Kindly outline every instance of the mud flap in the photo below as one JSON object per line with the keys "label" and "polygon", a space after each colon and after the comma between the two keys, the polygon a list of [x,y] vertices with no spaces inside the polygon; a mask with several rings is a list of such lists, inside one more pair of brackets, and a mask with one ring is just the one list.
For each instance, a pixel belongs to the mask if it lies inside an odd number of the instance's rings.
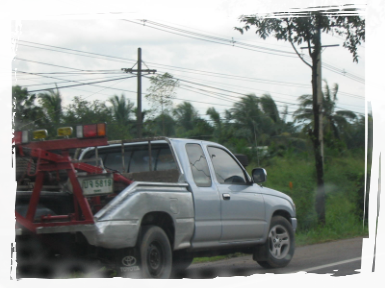
{"label": "mud flap", "polygon": [[253,250],[253,260],[256,261],[266,261],[268,257],[268,252],[267,245],[263,244],[264,245],[257,245]]}
{"label": "mud flap", "polygon": [[134,248],[129,248],[125,249],[120,249],[116,251],[115,252],[115,268],[118,276],[122,277],[135,278],[140,278],[141,274],[141,266],[140,255],[138,249]]}

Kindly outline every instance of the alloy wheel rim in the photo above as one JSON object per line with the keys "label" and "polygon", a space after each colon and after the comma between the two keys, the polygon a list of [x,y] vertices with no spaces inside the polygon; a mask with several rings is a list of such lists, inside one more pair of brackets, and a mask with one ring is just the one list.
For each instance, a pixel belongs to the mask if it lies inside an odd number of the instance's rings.
{"label": "alloy wheel rim", "polygon": [[274,258],[278,259],[282,259],[286,257],[288,255],[290,247],[290,239],[288,231],[284,226],[280,225],[275,225],[270,229],[269,236],[269,249],[270,253]]}

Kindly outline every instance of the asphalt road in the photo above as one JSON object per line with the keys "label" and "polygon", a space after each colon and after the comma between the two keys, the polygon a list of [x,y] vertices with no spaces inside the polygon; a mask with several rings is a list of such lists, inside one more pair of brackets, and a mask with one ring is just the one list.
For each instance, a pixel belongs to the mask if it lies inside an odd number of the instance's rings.
{"label": "asphalt road", "polygon": [[[301,247],[297,248],[294,258],[287,267],[279,269],[263,269],[248,256],[240,257],[209,263],[191,265],[186,271],[172,275],[167,288],[181,287],[186,288],[234,288],[238,287],[247,288],[255,287],[262,288],[274,287],[316,288],[330,287],[351,288],[385,288],[385,233],[376,235]],[[55,286],[57,288],[104,288],[123,287],[120,281],[112,283],[87,283]]]}

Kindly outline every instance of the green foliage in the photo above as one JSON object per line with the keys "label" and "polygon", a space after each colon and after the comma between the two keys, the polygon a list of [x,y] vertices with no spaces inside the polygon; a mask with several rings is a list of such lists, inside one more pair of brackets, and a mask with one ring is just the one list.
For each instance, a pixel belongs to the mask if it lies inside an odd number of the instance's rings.
{"label": "green foliage", "polygon": [[36,106],[35,102],[37,98],[35,94],[30,95],[27,89],[17,85],[12,87],[13,108],[14,118],[14,130],[32,130],[40,126],[43,122],[45,116],[41,107]]}
{"label": "green foliage", "polygon": [[[331,90],[326,81],[324,79],[325,85],[323,95],[323,118],[324,140],[326,146],[339,152],[343,151],[346,147],[345,141],[350,137],[350,131],[355,123],[357,116],[355,113],[349,110],[340,110],[336,111],[338,87],[338,84],[334,84],[334,86]],[[303,95],[298,98],[300,102],[300,106],[294,113],[295,117],[295,121],[301,123],[303,128],[302,128],[304,132],[308,131],[313,128],[314,123],[313,118],[313,96],[306,94],[308,95]]]}
{"label": "green foliage", "polygon": [[[326,215],[326,229],[332,230],[337,227],[341,227],[346,224],[347,226],[341,229],[347,233],[351,230],[355,233],[360,225],[362,231],[362,224],[360,214],[363,208],[361,203],[363,199],[362,185],[364,185],[364,152],[359,155],[356,154],[336,157],[330,162],[325,164]],[[260,162],[261,166],[267,169],[268,179],[264,186],[283,192],[292,197],[296,205],[299,233],[308,233],[308,231],[316,231],[317,227],[317,219],[314,207],[316,183],[314,163],[311,156],[306,159],[303,154],[292,153],[288,152],[284,157],[274,157]],[[249,174],[253,168],[257,166],[255,163],[248,166]],[[292,189],[290,186],[290,181],[292,184]]]}
{"label": "green foliage", "polygon": [[47,92],[38,94],[39,103],[44,114],[44,118],[42,120],[43,127],[48,130],[48,139],[55,138],[57,133],[57,129],[62,122],[63,113],[62,104],[62,97],[56,85],[56,91],[52,89],[47,90]]}
{"label": "green foliage", "polygon": [[366,220],[372,218],[379,218],[384,216],[385,206],[385,187],[384,182],[381,176],[377,172],[371,171],[360,174],[357,180],[358,193],[357,198],[357,210],[358,214],[362,219]]}
{"label": "green foliage", "polygon": [[[267,15],[269,17],[261,17],[256,15],[248,16],[241,16],[240,21],[245,24],[243,28],[234,28],[242,33],[249,30],[254,26],[256,30],[256,34],[264,40],[271,35],[278,40],[289,41],[294,49],[294,44],[300,45],[304,43],[310,47],[317,43],[317,36],[316,27],[320,27],[323,33],[334,33],[345,37],[343,47],[347,48],[353,57],[353,61],[358,62],[357,46],[361,44],[361,41],[365,41],[365,20],[358,16],[341,16],[345,13],[338,14],[337,11],[350,13],[357,12],[357,9],[346,7],[342,8],[330,8],[322,10],[312,11],[308,11],[305,15],[301,14],[296,15],[291,12],[278,12]],[[312,58],[314,53],[309,47],[309,53]]]}
{"label": "green foliage", "polygon": [[173,119],[171,115],[167,113],[163,113],[151,120],[147,120],[145,124],[146,129],[149,136],[174,136],[175,134],[176,121]]}

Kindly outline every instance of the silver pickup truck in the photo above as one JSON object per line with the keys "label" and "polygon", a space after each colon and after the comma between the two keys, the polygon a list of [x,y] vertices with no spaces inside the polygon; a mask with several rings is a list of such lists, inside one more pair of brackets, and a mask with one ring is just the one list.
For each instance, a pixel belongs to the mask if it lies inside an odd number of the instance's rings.
{"label": "silver pickup truck", "polygon": [[[97,182],[89,180],[81,182],[81,172],[79,177],[85,196],[98,190],[104,201],[94,212],[93,217],[94,223],[68,226],[37,227],[36,233],[41,236],[49,235],[70,241],[74,251],[87,257],[92,257],[111,264],[122,274],[137,271],[145,278],[169,278],[174,271],[186,269],[191,263],[194,257],[211,256],[239,252],[252,254],[254,260],[263,267],[272,268],[285,267],[291,260],[295,251],[294,234],[297,224],[295,205],[292,199],[286,194],[261,186],[266,179],[266,171],[261,168],[253,169],[251,178],[246,171],[244,158],[235,156],[226,148],[216,143],[197,140],[161,138],[136,141],[110,141],[110,145],[83,149],[77,160],[86,163],[102,163],[103,169],[116,172],[133,181],[131,185],[113,188],[116,192],[112,198],[93,187]],[[71,193],[71,189],[63,184],[61,192],[42,192],[42,197],[36,213],[54,215],[60,212],[54,211]],[[23,197],[27,197],[25,192],[20,191],[15,208],[23,215]],[[63,199],[54,205],[50,202],[59,196]],[[23,233],[19,230],[17,234],[21,237]]]}

